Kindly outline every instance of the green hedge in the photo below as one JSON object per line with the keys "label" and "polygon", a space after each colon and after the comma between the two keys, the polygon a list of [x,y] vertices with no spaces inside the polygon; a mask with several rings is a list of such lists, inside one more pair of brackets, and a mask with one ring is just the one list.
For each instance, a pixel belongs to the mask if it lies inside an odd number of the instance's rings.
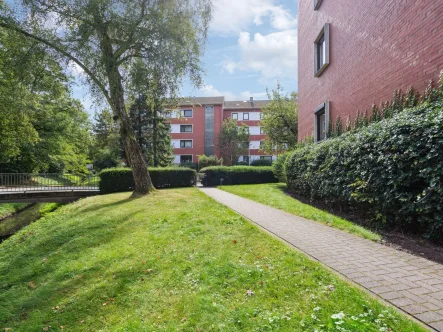
{"label": "green hedge", "polygon": [[299,194],[334,205],[353,206],[367,212],[375,219],[385,224],[423,234],[427,237],[437,239],[443,235],[443,99],[408,109],[390,118],[318,144],[312,144],[296,150],[291,156],[286,168],[287,183],[291,190]]}
{"label": "green hedge", "polygon": [[278,182],[274,175],[271,167],[261,166],[262,167],[244,166],[232,166],[228,167],[218,166],[213,166],[202,169],[200,172],[205,174],[205,177],[201,183],[206,186],[215,186],[220,185],[220,179],[223,178],[223,185],[249,184],[268,183]]}
{"label": "green hedge", "polygon": [[[188,168],[176,167],[174,168],[149,168],[149,173],[154,186],[157,188],[167,188],[190,187],[195,185],[196,175],[196,171]],[[100,190],[102,194],[130,191],[134,190],[135,185],[132,174],[132,170],[129,168],[109,168],[111,169],[106,169],[100,172]]]}
{"label": "green hedge", "polygon": [[274,174],[277,179],[281,182],[286,182],[286,175],[285,171],[286,165],[288,160],[291,155],[291,152],[286,152],[279,155],[272,165]]}

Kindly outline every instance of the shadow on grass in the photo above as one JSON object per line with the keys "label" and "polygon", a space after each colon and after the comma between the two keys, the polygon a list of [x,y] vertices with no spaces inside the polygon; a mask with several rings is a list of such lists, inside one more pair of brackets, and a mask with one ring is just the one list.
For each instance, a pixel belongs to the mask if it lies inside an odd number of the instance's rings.
{"label": "shadow on grass", "polygon": [[314,201],[290,191],[288,187],[284,184],[280,184],[276,187],[285,194],[303,203],[327,212],[336,216],[350,221],[355,224],[370,230],[378,234],[383,238],[380,243],[398,250],[404,251],[414,255],[428,259],[438,263],[443,264],[443,248],[441,243],[437,243],[427,240],[420,236],[398,230],[381,228],[380,224],[376,225],[370,222],[370,217],[364,212],[364,208],[341,207],[335,208],[322,202]]}

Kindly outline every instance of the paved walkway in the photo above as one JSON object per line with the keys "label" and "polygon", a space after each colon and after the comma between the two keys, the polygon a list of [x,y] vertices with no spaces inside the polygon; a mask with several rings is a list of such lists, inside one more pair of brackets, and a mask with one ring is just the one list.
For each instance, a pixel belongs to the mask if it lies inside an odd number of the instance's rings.
{"label": "paved walkway", "polygon": [[395,306],[401,309],[438,331],[443,331],[443,265],[415,256],[388,247],[327,226],[323,224],[308,220],[226,192],[215,188],[200,188],[204,193],[230,208],[289,243],[295,247]]}

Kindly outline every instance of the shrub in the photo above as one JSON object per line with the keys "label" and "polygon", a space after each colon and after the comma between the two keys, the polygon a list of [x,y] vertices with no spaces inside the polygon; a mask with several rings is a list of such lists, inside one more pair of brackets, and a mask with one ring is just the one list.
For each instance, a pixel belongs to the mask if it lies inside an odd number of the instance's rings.
{"label": "shrub", "polygon": [[251,162],[251,166],[271,166],[273,162],[274,161],[270,160],[258,159],[259,160],[254,160]]}
{"label": "shrub", "polygon": [[193,162],[189,162],[191,161],[188,162],[184,162],[179,164],[180,167],[193,169],[196,170],[197,170],[197,164]]}
{"label": "shrub", "polygon": [[279,155],[276,160],[272,165],[274,174],[277,179],[281,182],[286,182],[286,176],[285,171],[286,163],[291,154],[291,152],[286,152],[284,153]]}
{"label": "shrub", "polygon": [[[195,185],[196,177],[196,171],[188,168],[177,167],[175,168],[150,168],[149,171],[151,179],[155,188],[167,188],[190,187]],[[131,168],[112,168],[103,170],[99,175],[100,177],[100,190],[102,194],[130,191],[134,190],[135,186]]]}
{"label": "shrub", "polygon": [[263,167],[241,166],[233,166],[227,167],[217,166],[213,166],[201,170],[201,173],[205,173],[205,177],[202,182],[204,186],[213,186],[220,185],[220,179],[223,179],[223,185],[247,184],[270,183],[278,182],[272,171],[272,167]]}
{"label": "shrub", "polygon": [[366,210],[376,220],[382,221],[384,225],[390,225],[422,233],[427,237],[438,238],[443,235],[443,215],[442,211],[443,193],[443,99],[427,102],[414,108],[405,110],[389,118],[331,140],[318,144],[312,144],[295,151],[288,162],[286,169],[287,182],[290,189],[302,195],[331,204],[350,205]]}
{"label": "shrub", "polygon": [[242,162],[237,162],[237,164],[235,165],[240,166],[249,166],[249,163],[244,161],[240,161]]}
{"label": "shrub", "polygon": [[223,158],[217,158],[217,156],[209,156],[201,155],[199,156],[198,157],[198,166],[199,170],[207,167],[214,166],[218,166],[222,165],[223,161]]}

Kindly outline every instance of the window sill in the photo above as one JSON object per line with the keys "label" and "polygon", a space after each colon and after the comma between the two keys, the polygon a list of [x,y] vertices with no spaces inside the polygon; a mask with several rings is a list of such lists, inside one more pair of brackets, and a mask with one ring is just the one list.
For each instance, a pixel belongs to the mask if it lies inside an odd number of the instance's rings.
{"label": "window sill", "polygon": [[325,63],[321,68],[316,71],[314,76],[317,77],[321,76],[321,75],[326,69],[329,65],[329,63]]}

